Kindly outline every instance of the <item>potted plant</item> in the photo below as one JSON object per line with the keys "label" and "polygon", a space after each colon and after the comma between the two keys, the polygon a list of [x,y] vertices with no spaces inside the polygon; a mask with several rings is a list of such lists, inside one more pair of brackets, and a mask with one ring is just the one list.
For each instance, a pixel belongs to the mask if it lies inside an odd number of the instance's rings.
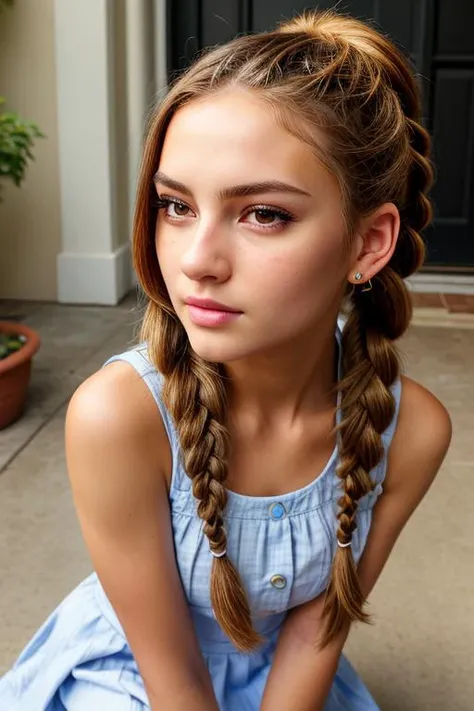
{"label": "potted plant", "polygon": [[[19,418],[24,409],[31,368],[31,359],[40,346],[40,339],[37,333],[25,325],[8,321],[0,321],[0,429],[4,428]],[[34,159],[31,149],[36,138],[44,137],[36,124],[23,119],[17,113],[1,111],[6,100],[0,96],[0,178],[12,180],[16,186],[20,186],[29,160]],[[11,4],[11,0],[0,0],[0,10],[2,4]],[[0,179],[0,203],[2,201]]]}
{"label": "potted plant", "polygon": [[0,431],[20,417],[24,409],[31,368],[31,359],[40,346],[40,338],[36,332],[23,324],[5,321],[0,321]]}

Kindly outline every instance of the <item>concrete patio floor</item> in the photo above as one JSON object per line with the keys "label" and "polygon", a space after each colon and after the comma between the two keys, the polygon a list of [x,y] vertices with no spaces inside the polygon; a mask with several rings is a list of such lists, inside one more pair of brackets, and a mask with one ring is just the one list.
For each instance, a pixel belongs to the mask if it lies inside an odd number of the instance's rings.
{"label": "concrete patio floor", "polygon": [[[376,619],[375,626],[354,628],[345,651],[364,678],[383,711],[472,711],[474,695],[474,534],[474,316],[470,314],[436,314],[436,310],[420,309],[410,330],[400,344],[406,357],[406,372],[432,390],[447,405],[453,419],[454,437],[448,457],[430,492],[405,529],[371,598],[371,609]],[[133,294],[117,307],[81,307],[19,302],[0,302],[0,319],[7,317],[23,320],[41,333],[43,344],[35,359],[27,411],[22,419],[0,434],[0,675],[12,664],[21,649],[56,604],[92,569],[79,532],[66,476],[63,440],[64,417],[69,398],[81,381],[98,369],[109,356],[127,348],[132,343],[141,314]]]}

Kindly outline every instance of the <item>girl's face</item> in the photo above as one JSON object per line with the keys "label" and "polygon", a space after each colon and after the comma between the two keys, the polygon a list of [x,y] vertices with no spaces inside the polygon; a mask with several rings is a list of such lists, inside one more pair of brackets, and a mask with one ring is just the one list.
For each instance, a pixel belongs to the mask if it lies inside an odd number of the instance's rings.
{"label": "girl's face", "polygon": [[[341,197],[336,179],[324,168],[307,145],[278,126],[270,108],[249,92],[230,90],[216,96],[197,101],[179,109],[171,121],[166,134],[156,180],[157,195],[163,201],[156,224],[156,250],[163,277],[174,308],[185,329],[195,352],[208,361],[226,363],[254,355],[269,353],[292,344],[300,348],[309,334],[313,337],[323,325],[334,321],[339,307],[349,266],[349,255],[344,247],[344,228]],[[208,300],[221,304],[213,309]]]}

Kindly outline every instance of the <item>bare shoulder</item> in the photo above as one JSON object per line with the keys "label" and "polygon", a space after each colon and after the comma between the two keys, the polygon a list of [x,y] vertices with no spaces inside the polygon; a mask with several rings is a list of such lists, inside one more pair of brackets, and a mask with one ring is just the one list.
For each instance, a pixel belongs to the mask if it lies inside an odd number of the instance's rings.
{"label": "bare shoulder", "polygon": [[108,365],[83,383],[72,397],[66,420],[66,452],[67,466],[75,507],[85,543],[98,578],[123,628],[144,682],[149,698],[159,698],[167,709],[172,707],[171,693],[182,683],[184,689],[198,675],[200,680],[205,675],[176,562],[171,514],[164,476],[160,475],[170,459],[169,445],[159,410],[147,386],[130,365],[120,362]]}
{"label": "bare shoulder", "polygon": [[115,472],[125,471],[123,466],[113,466],[121,462],[135,460],[135,476],[151,467],[155,476],[160,469],[167,474],[170,467],[169,443],[160,413],[151,393],[137,372],[128,364],[120,361],[111,364],[95,373],[79,386],[70,401],[66,419],[66,448],[70,475],[74,477],[76,471],[80,471],[82,477],[87,470],[86,464],[93,458],[95,463],[101,460],[108,462],[108,466],[101,468],[94,465],[94,471]]}
{"label": "bare shoulder", "polygon": [[437,398],[425,388],[410,378],[402,377],[402,389],[399,414],[395,434],[389,450],[386,476],[384,483],[384,492],[375,504],[371,528],[366,547],[358,567],[362,588],[367,596],[375,584],[402,530],[425,496],[433,482],[447,452],[451,439],[451,421],[447,410]]}
{"label": "bare shoulder", "polygon": [[402,376],[402,387],[399,414],[396,430],[390,449],[385,492],[402,486],[406,491],[408,472],[417,473],[414,485],[426,490],[434,478],[448,450],[451,441],[452,427],[450,416],[443,404],[429,390],[410,378]]}
{"label": "bare shoulder", "polygon": [[99,424],[103,422],[103,426],[118,427],[125,425],[137,429],[155,419],[157,409],[150,391],[132,366],[122,361],[117,361],[99,370],[82,383],[75,392],[71,400],[68,410],[68,419],[87,424]]}

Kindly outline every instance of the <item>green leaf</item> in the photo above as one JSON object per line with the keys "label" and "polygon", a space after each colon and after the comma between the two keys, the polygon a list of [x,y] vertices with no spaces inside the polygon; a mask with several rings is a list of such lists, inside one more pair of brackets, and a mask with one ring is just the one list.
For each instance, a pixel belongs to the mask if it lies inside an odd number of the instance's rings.
{"label": "green leaf", "polygon": [[[34,161],[35,157],[32,151],[35,139],[46,137],[35,122],[24,119],[15,112],[5,112],[0,115],[0,175],[10,179],[18,186],[24,178],[28,161]],[[4,97],[0,97],[0,104],[5,103]]]}

